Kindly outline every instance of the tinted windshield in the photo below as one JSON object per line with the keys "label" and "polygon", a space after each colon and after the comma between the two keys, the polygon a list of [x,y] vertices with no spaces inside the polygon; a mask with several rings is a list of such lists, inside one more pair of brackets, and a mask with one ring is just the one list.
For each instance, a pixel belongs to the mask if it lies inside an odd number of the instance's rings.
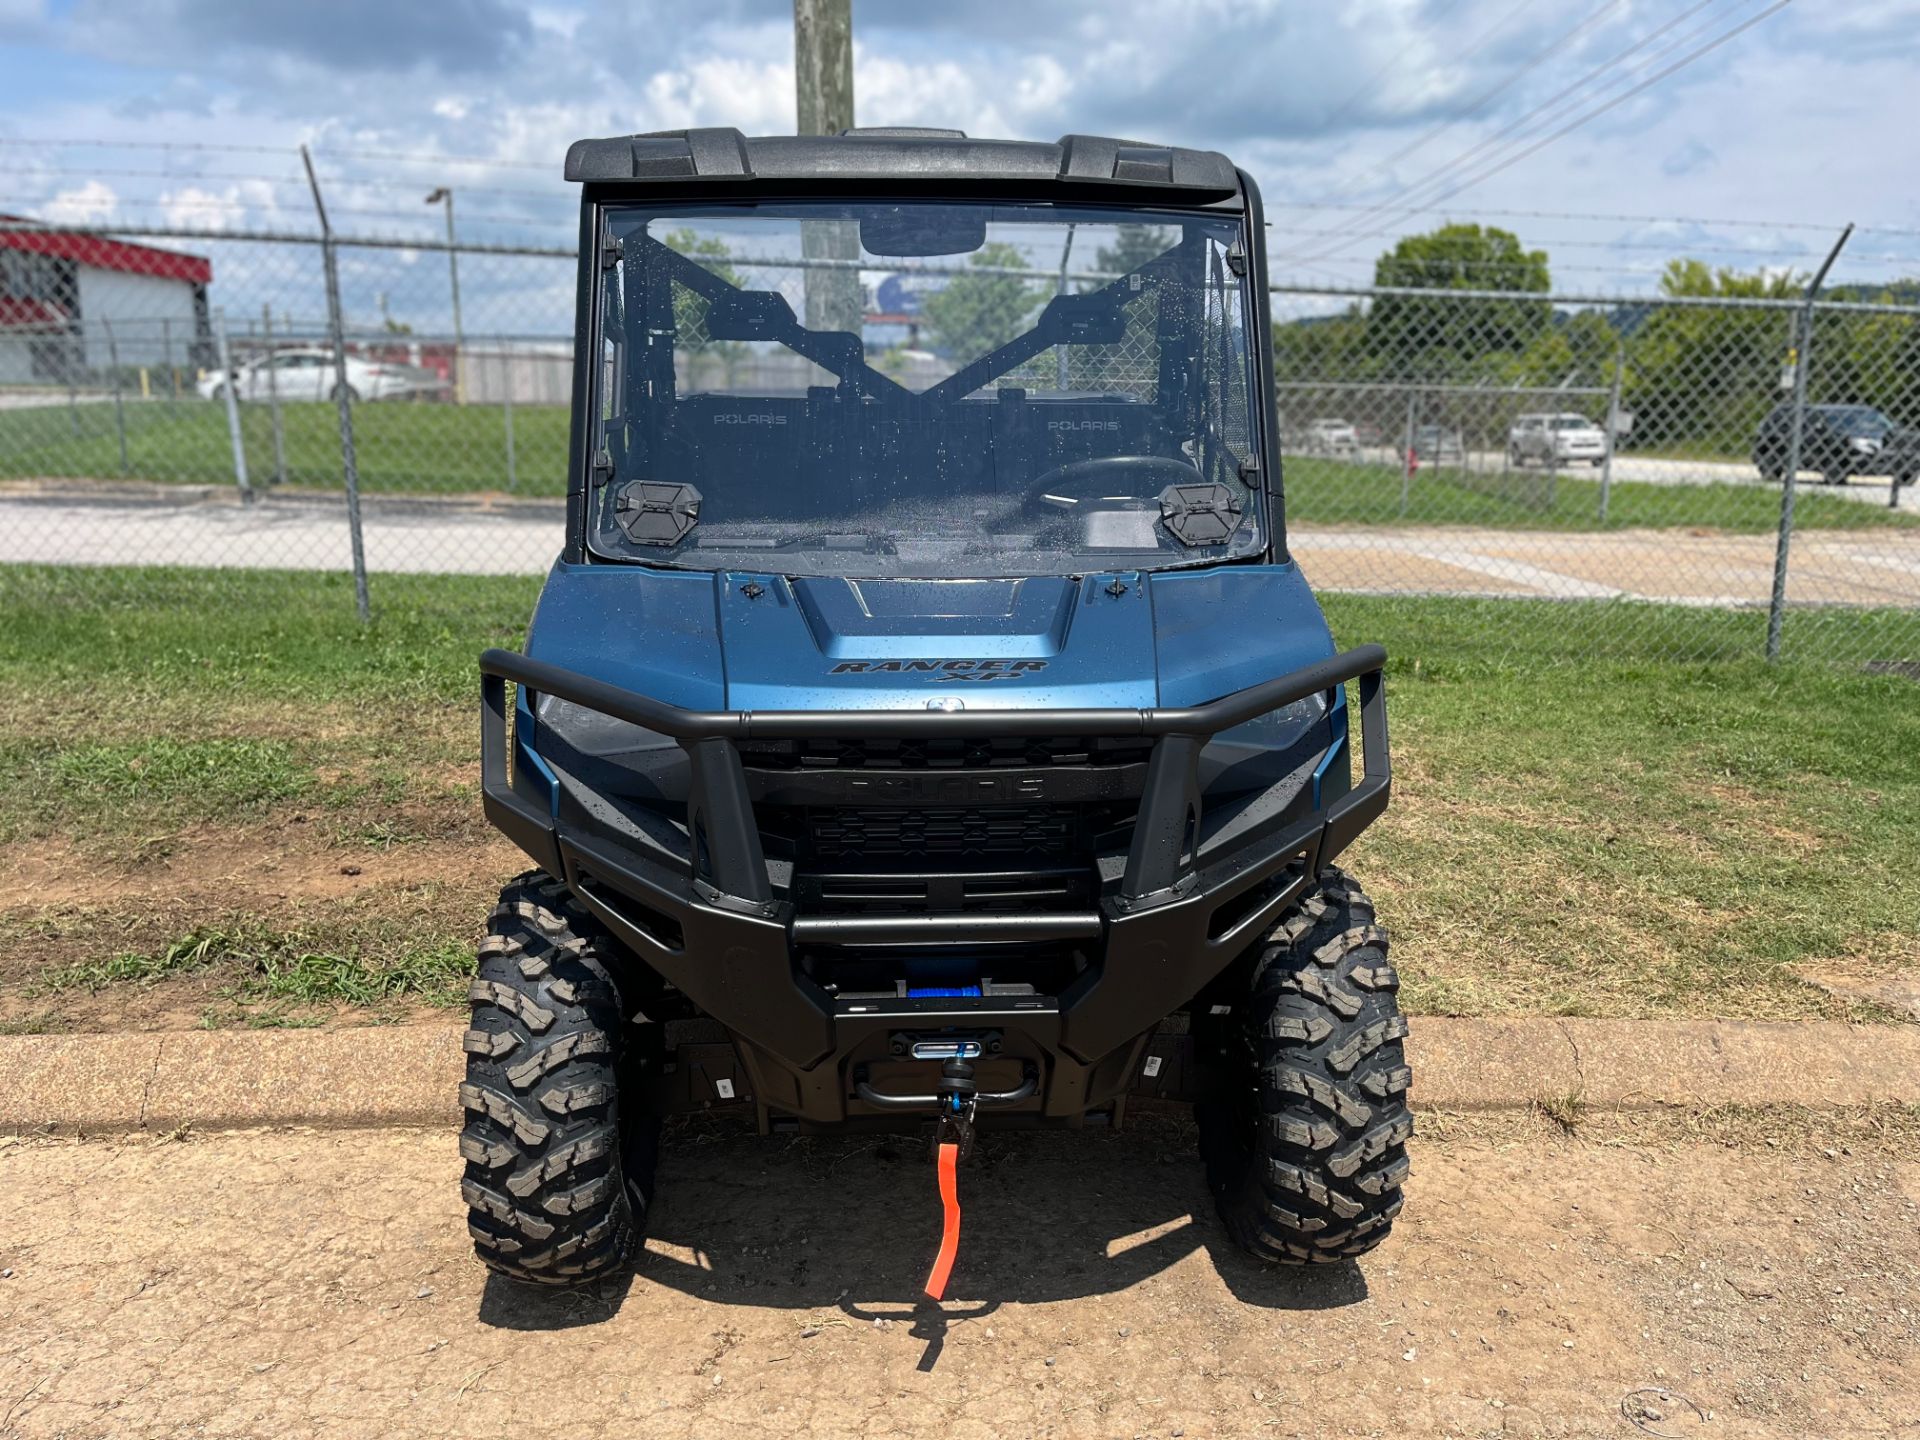
{"label": "tinted windshield", "polygon": [[991,576],[1166,567],[1257,553],[1265,543],[1254,451],[1243,256],[1237,219],[1035,206],[801,203],[612,210],[608,232],[619,258],[606,269],[598,401],[601,457],[590,507],[590,541],[599,555],[691,567],[860,576]]}
{"label": "tinted windshield", "polygon": [[1572,415],[1555,416],[1549,423],[1554,430],[1583,430],[1595,428],[1594,422],[1582,416]]}

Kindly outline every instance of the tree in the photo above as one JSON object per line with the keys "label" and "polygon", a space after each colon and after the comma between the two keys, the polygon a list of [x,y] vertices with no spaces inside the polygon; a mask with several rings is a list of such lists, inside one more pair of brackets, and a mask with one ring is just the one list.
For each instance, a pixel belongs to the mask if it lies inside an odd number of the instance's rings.
{"label": "tree", "polygon": [[1120,224],[1115,226],[1113,246],[1100,246],[1096,251],[1095,268],[1099,273],[1119,275],[1131,272],[1156,259],[1178,242],[1178,236],[1160,227],[1146,224]]}
{"label": "tree", "polygon": [[[1543,298],[1511,301],[1457,300],[1424,296],[1382,296],[1375,300],[1369,322],[1370,343],[1386,374],[1422,373],[1465,380],[1496,373],[1533,342],[1552,324],[1551,304]],[[1376,262],[1375,285],[1430,290],[1492,290],[1544,296],[1551,286],[1546,252],[1525,250],[1512,232],[1473,224],[1447,224],[1428,234],[1405,237]]]}
{"label": "tree", "polygon": [[[697,292],[676,282],[672,287],[676,352],[685,355],[688,387],[695,387],[697,372],[704,360],[718,360],[729,386],[744,349],[740,342],[721,342],[712,337],[707,322],[711,303]],[[662,241],[668,248],[701,264],[703,268],[736,288],[745,288],[742,278],[726,261],[732,257],[724,241],[715,236],[703,236],[689,228],[666,233]]]}
{"label": "tree", "polygon": [[[1780,377],[1788,352],[1793,319],[1787,311],[1656,304],[1634,336],[1627,389],[1628,407],[1635,415],[1635,444],[1677,446],[1711,454],[1736,454],[1745,451],[1761,418],[1781,398]],[[1658,288],[1672,298],[1790,299],[1802,292],[1803,280],[1785,272],[1747,274],[1685,258],[1669,261]]]}
{"label": "tree", "polygon": [[[963,273],[952,278],[942,289],[926,294],[922,309],[934,344],[958,364],[965,365],[1011,341],[1025,330],[1045,290],[1016,275]],[[971,255],[970,266],[989,270],[1030,268],[1027,259],[1014,245],[992,242]]]}

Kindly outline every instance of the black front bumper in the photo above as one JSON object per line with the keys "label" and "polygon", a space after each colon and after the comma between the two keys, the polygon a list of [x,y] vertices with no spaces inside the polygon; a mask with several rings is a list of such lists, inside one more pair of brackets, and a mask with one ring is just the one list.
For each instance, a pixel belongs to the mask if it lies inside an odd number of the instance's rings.
{"label": "black front bumper", "polygon": [[[925,1090],[888,1057],[898,1036],[950,1030],[993,1035],[1005,1049],[983,1068],[982,1089],[1036,1087],[1009,1112],[1068,1122],[1127,1093],[1152,1030],[1261,936],[1320,871],[1386,808],[1391,784],[1380,646],[1364,646],[1197,707],[1099,710],[693,712],[507,651],[482,655],[482,797],[488,820],[558,878],[649,967],[732,1033],[754,1098],[763,1109],[822,1124],[887,1113],[856,1095],[862,1079],[878,1090]],[[1051,735],[1154,738],[1120,883],[1094,907],[1048,914],[800,915],[773,892],[737,741]],[[508,682],[673,738],[688,757],[692,784],[686,813],[693,858],[674,867],[562,822],[526,777],[509,775]],[[1211,736],[1309,697],[1354,682],[1358,691],[1364,775],[1336,799],[1222,854],[1200,851],[1199,755]],[[1102,958],[1056,995],[836,998],[800,971],[794,950],[810,945],[993,943],[1084,939]]]}

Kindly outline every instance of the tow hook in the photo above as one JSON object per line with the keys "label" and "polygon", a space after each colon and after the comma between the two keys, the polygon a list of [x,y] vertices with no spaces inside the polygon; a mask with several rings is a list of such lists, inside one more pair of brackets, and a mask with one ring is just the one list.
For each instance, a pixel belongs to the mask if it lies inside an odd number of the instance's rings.
{"label": "tow hook", "polygon": [[943,1063],[939,1107],[933,1140],[938,1190],[944,1212],[941,1241],[924,1290],[936,1302],[943,1297],[957,1253],[961,1216],[957,1191],[958,1162],[972,1152],[977,1091],[971,1062],[957,1057]]}
{"label": "tow hook", "polygon": [[942,1077],[939,1093],[941,1102],[935,1125],[934,1153],[937,1160],[941,1144],[952,1143],[959,1147],[958,1159],[969,1159],[973,1145],[974,1127],[978,1093],[971,1063],[958,1058],[947,1060],[942,1067]]}

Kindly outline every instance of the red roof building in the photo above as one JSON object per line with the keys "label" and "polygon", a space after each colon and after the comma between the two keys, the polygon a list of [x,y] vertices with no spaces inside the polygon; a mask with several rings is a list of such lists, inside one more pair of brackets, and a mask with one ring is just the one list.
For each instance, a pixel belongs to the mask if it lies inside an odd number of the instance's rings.
{"label": "red roof building", "polygon": [[213,276],[210,258],[0,214],[0,384],[63,384],[110,366],[195,368],[208,362],[207,289]]}

